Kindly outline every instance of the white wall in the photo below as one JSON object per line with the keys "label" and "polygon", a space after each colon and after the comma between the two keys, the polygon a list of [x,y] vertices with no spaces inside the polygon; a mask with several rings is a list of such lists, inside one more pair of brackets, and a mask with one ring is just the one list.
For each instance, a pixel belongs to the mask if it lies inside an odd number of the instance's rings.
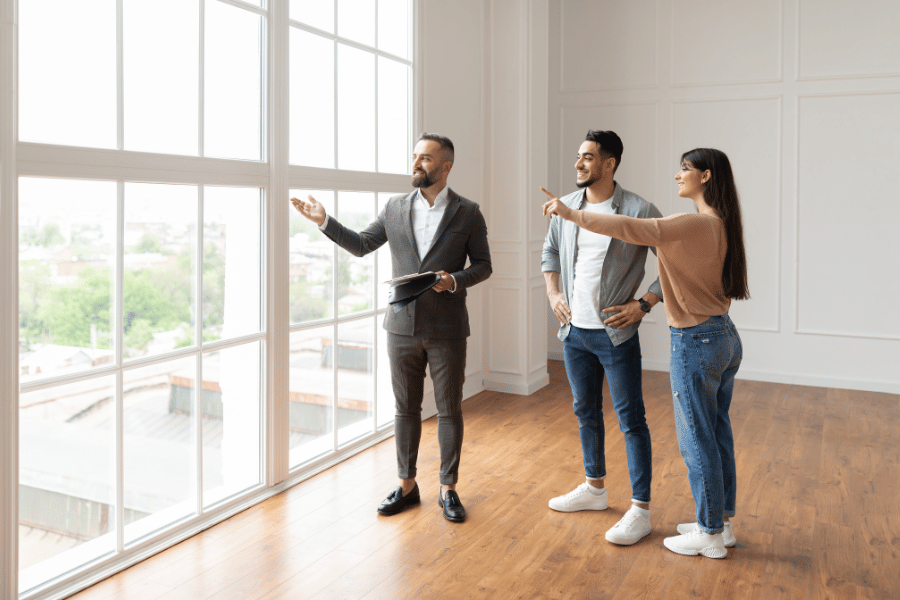
{"label": "white wall", "polygon": [[[449,186],[459,194],[479,204],[487,219],[489,204],[485,185],[482,75],[484,67],[483,7],[479,0],[460,0],[449,3],[432,0],[421,0],[418,4],[418,42],[421,65],[417,94],[420,122],[424,131],[445,135],[454,141],[456,157],[448,182]],[[467,301],[471,332],[468,342],[464,398],[482,390],[484,355],[483,305],[487,284],[483,283],[468,290]],[[423,403],[423,418],[437,413],[430,381],[425,383],[426,397]]]}
{"label": "white wall", "polygon": [[[467,300],[472,332],[468,345],[465,397],[485,389],[527,394],[548,384],[547,370],[544,285],[539,265],[545,226],[533,193],[547,178],[547,112],[548,2],[544,0],[466,0],[450,2],[423,0],[419,3],[421,67],[419,110],[425,130],[439,132],[452,138],[456,148],[456,161],[448,182],[454,190],[479,204],[487,222],[494,270],[491,279],[469,290]],[[423,417],[429,413],[430,392],[423,405]]]}
{"label": "white wall", "polygon": [[[731,313],[744,340],[744,360],[739,378],[900,393],[900,236],[896,232],[900,219],[900,4],[894,0],[867,0],[850,3],[821,0],[664,0],[626,3],[613,0],[553,0],[550,4],[550,80],[549,89],[550,183],[560,195],[574,190],[572,159],[588,128],[616,130],[626,146],[617,180],[625,187],[654,202],[665,215],[693,210],[690,202],[677,197],[673,178],[682,151],[706,145],[724,150],[732,161],[742,202],[752,300],[733,303]],[[668,370],[668,334],[660,306],[640,328],[645,369]],[[548,346],[551,357],[562,356],[555,325],[548,310]]]}

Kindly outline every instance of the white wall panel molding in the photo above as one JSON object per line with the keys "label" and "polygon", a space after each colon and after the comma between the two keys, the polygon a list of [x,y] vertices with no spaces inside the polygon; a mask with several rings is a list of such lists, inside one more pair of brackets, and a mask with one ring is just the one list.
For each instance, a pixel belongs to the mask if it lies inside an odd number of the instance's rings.
{"label": "white wall panel molding", "polygon": [[836,80],[893,77],[900,75],[900,4],[894,0],[858,0],[854,2],[825,2],[810,0],[796,0],[795,12],[797,50],[796,57],[797,81]]}
{"label": "white wall panel molding", "polygon": [[19,364],[18,359],[19,322],[18,307],[18,215],[17,197],[16,66],[17,28],[14,2],[1,2],[0,7],[0,262],[0,287],[5,290],[4,299],[0,313],[0,598],[16,598],[18,591],[18,502],[19,498],[18,479],[19,466],[18,409]]}
{"label": "white wall panel molding", "polygon": [[[752,300],[732,302],[730,313],[741,329],[776,333],[780,331],[781,312],[782,226],[782,163],[783,151],[782,96],[750,97],[710,100],[673,101],[671,105],[672,117],[671,154],[673,162],[685,151],[695,147],[715,147],[725,152],[731,161],[741,199],[745,244],[748,249],[748,276]],[[670,193],[675,212],[690,212],[694,208],[690,201],[680,198],[672,185]]]}
{"label": "white wall panel molding", "polygon": [[[657,86],[637,89],[610,89],[581,87],[572,75],[581,63],[567,57],[597,55],[588,40],[562,39],[588,0],[559,0],[552,3],[550,71],[551,182],[560,196],[572,189],[573,122],[602,119],[602,127],[619,131],[626,147],[619,182],[656,204],[665,215],[692,210],[691,203],[677,196],[673,179],[680,153],[696,146],[719,147],[731,157],[742,201],[752,300],[732,303],[731,313],[745,340],[745,361],[741,371],[763,380],[887,391],[900,388],[900,372],[896,370],[900,317],[896,311],[856,317],[847,296],[871,292],[890,298],[900,293],[900,253],[896,233],[883,230],[900,221],[900,205],[892,201],[900,184],[900,122],[900,4],[891,0],[864,0],[859,4],[808,0],[766,0],[750,3],[740,0],[660,0],[657,4]],[[664,314],[653,312],[640,330],[645,367],[668,370],[669,343]],[[657,103],[656,118],[635,129],[619,126],[610,110],[639,112]],[[555,337],[559,325],[547,310],[548,356],[562,360],[562,343]],[[632,181],[626,169],[636,162],[650,165]],[[626,68],[641,68],[642,61],[619,55]],[[858,223],[867,213],[864,207],[881,216],[873,223]],[[642,144],[653,148],[652,162],[638,151]],[[862,260],[862,254],[877,254],[876,259]],[[843,248],[852,259],[838,258]]]}
{"label": "white wall panel molding", "polygon": [[523,326],[524,316],[520,299],[523,291],[520,286],[512,286],[495,283],[488,290],[488,307],[491,318],[487,326],[489,339],[488,348],[488,372],[487,377],[493,379],[494,373],[501,373],[520,376],[524,374],[519,354],[523,347],[523,337],[527,338],[528,330]]}
{"label": "white wall panel molding", "polygon": [[[882,201],[900,188],[900,175],[896,168],[900,161],[900,94],[900,90],[893,92],[803,94],[797,98],[795,131],[797,190],[794,198],[795,224],[795,257],[794,333],[878,340],[900,340],[900,316],[894,310],[871,313],[849,310],[860,298],[875,294],[882,297],[896,297],[900,292],[900,280],[890,274],[900,273],[900,241],[896,234],[896,225],[900,220],[900,205]],[[861,148],[859,152],[835,152],[835,148]]]}
{"label": "white wall panel molding", "polygon": [[536,313],[533,286],[542,284],[542,274],[529,261],[539,259],[541,245],[546,229],[540,211],[540,185],[546,185],[547,105],[547,23],[549,12],[548,1],[491,0],[489,13],[490,33],[490,72],[488,109],[490,138],[498,150],[490,152],[490,234],[494,271],[488,283],[486,330],[488,339],[485,389],[502,389],[516,393],[530,393],[536,384],[546,379],[546,359],[542,365],[535,365],[534,352],[542,357],[546,344],[543,309]]}
{"label": "white wall panel molding", "polygon": [[[529,308],[529,314],[535,316],[529,320],[530,338],[533,342],[528,344],[528,373],[532,374],[539,371],[547,376],[547,364],[545,331],[542,325],[547,303],[545,286],[542,281],[532,283],[528,296]],[[536,343],[543,339],[544,343]]]}
{"label": "white wall panel molding", "polygon": [[[658,46],[660,17],[659,2],[639,2],[623,3],[616,0],[595,0],[590,2],[559,2],[560,30],[558,53],[561,58],[559,73],[559,91],[563,94],[590,92],[655,89],[658,85],[659,69],[659,55]],[[595,41],[587,52],[579,42],[587,38]],[[590,85],[593,80],[599,85]]]}
{"label": "white wall panel molding", "polygon": [[707,2],[703,0],[672,0],[670,27],[672,33],[669,60],[670,85],[674,87],[709,86],[779,82],[783,81],[784,0],[759,0],[751,3],[744,0],[721,0],[717,2]]}

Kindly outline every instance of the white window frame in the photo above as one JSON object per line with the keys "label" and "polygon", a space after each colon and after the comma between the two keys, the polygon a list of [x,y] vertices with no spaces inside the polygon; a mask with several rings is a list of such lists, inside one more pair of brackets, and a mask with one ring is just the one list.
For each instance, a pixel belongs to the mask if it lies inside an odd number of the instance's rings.
{"label": "white window frame", "polygon": [[[377,428],[377,401],[372,409],[376,432],[338,448],[336,426],[333,453],[293,470],[289,468],[288,427],[288,342],[291,331],[331,324],[335,333],[339,324],[362,318],[376,318],[386,310],[375,302],[372,310],[339,317],[336,308],[332,319],[292,326],[289,320],[289,270],[288,223],[284,213],[290,188],[376,192],[393,192],[409,188],[408,175],[290,166],[288,149],[289,27],[299,27],[396,61],[400,58],[289,20],[288,0],[267,0],[262,8],[236,0],[200,0],[202,10],[205,2],[222,2],[264,16],[265,39],[262,90],[262,158],[260,162],[127,151],[123,149],[122,0],[117,1],[117,40],[117,132],[118,150],[18,142],[17,107],[18,1],[0,2],[0,295],[0,447],[0,597],[41,600],[66,597],[175,544],[393,435],[393,425]],[[18,223],[18,178],[22,176],[75,178],[118,181],[120,204],[123,182],[138,182],[259,187],[264,196],[264,332],[257,337],[264,341],[263,406],[262,485],[141,543],[124,549],[119,535],[120,552],[20,595],[18,591]],[[421,53],[418,37],[420,13],[417,0],[411,0],[411,35],[413,79],[410,110],[411,132],[422,130]],[[201,74],[199,149],[203,148],[203,103]],[[117,462],[121,470],[121,437]],[[196,352],[210,351],[213,343]],[[376,120],[376,167],[377,171],[377,124]],[[115,372],[122,374],[121,361]]]}

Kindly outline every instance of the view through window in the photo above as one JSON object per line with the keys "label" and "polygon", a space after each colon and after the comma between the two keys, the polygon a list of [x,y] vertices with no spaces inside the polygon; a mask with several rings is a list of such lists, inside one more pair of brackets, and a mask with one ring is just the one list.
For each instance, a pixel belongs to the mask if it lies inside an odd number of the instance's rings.
{"label": "view through window", "polygon": [[[285,335],[289,368],[288,403],[288,442],[283,451],[294,474],[356,443],[375,437],[393,424],[393,402],[382,321],[387,305],[385,280],[392,276],[388,247],[360,259],[340,250],[283,198],[272,196],[271,169],[243,177],[223,172],[222,158],[240,172],[249,160],[287,173],[292,197],[313,195],[344,225],[361,230],[379,214],[390,196],[407,191],[412,130],[412,0],[289,0],[286,18],[274,17],[266,0],[101,0],[84,4],[59,0],[19,0],[19,140],[33,150],[40,143],[54,149],[19,170],[19,590],[29,596],[49,582],[80,574],[193,522],[226,503],[261,489],[266,481],[266,419],[267,340]],[[270,209],[288,220],[289,314],[273,316],[277,331],[268,331],[266,310],[274,283],[267,280],[267,222]],[[271,66],[287,65],[287,124],[267,112]],[[288,152],[275,154],[265,135],[269,124],[288,132]],[[269,43],[273,28],[284,28],[285,51]],[[195,161],[189,175],[179,175],[183,156]],[[364,184],[349,172],[369,172]]]}

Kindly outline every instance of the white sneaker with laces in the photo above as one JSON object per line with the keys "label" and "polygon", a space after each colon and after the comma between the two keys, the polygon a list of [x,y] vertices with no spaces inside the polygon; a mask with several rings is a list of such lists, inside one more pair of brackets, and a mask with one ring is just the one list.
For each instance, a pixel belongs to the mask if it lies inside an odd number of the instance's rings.
{"label": "white sneaker with laces", "polygon": [[649,518],[642,515],[639,511],[632,507],[623,516],[614,527],[608,530],[605,536],[607,541],[619,545],[632,545],[641,540],[651,532],[651,527]]}
{"label": "white sneaker with laces", "polygon": [[[736,546],[736,539],[734,534],[732,525],[730,521],[726,521],[724,524],[724,531],[722,532],[724,544],[726,548],[731,548]],[[698,528],[698,523],[684,523],[677,526],[678,533],[682,534],[686,534],[693,530]]]}
{"label": "white sneaker with laces", "polygon": [[664,539],[664,544],[669,550],[682,555],[702,555],[711,558],[716,558],[718,559],[727,557],[727,551],[725,547],[722,534],[708,534],[699,529],[695,528],[688,533]]}
{"label": "white sneaker with laces", "polygon": [[573,512],[587,510],[606,510],[608,507],[608,499],[605,487],[602,494],[595,494],[588,488],[592,487],[586,482],[580,485],[570,492],[564,495],[553,498],[549,501],[549,507],[554,510],[561,512]]}

